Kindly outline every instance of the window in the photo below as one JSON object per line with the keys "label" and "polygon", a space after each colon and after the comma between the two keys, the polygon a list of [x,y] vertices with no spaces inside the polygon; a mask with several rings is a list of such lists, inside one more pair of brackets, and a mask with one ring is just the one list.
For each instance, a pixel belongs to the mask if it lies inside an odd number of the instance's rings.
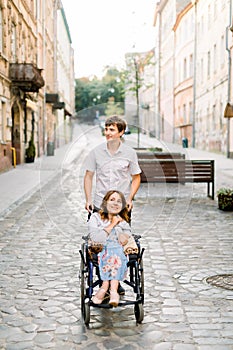
{"label": "window", "polygon": [[12,29],[11,38],[11,50],[12,62],[15,62],[16,60],[16,28],[15,24],[12,24],[12,26],[11,31]]}
{"label": "window", "polygon": [[21,54],[22,62],[26,62],[26,57],[25,42],[25,35],[23,35],[22,38],[21,50]]}
{"label": "window", "polygon": [[[2,109],[1,109],[0,109],[0,137],[0,141],[3,141],[3,113]],[[2,106],[1,104],[0,107],[0,108],[1,108],[3,107]]]}
{"label": "window", "polygon": [[223,104],[224,103],[220,102],[220,106],[219,121],[219,125],[220,129],[222,129],[223,123],[223,114],[224,116]]}
{"label": "window", "polygon": [[184,61],[183,70],[183,79],[185,80],[187,77],[187,61],[185,57]]}
{"label": "window", "polygon": [[192,77],[193,75],[193,56],[191,53],[189,60],[189,76]]}
{"label": "window", "polygon": [[184,104],[183,107],[183,124],[186,124],[187,122],[186,108],[186,104]]}
{"label": "window", "polygon": [[210,73],[211,59],[210,51],[208,51],[207,58],[207,77],[209,78],[210,77]]}
{"label": "window", "polygon": [[221,52],[220,56],[220,60],[221,66],[222,67],[224,66],[225,56],[225,44],[224,35],[222,35],[221,38],[221,48],[220,52]]}
{"label": "window", "polygon": [[213,10],[214,13],[213,15],[215,20],[217,17],[217,9],[218,5],[217,4],[217,0],[214,0],[214,12]]}
{"label": "window", "polygon": [[202,57],[201,59],[201,63],[200,72],[201,75],[200,80],[202,84],[203,82],[204,75],[203,77],[204,73],[204,62]]}
{"label": "window", "polygon": [[214,47],[213,58],[214,72],[215,74],[217,70],[217,46],[215,43]]}
{"label": "window", "polygon": [[216,128],[216,105],[213,105],[213,113],[212,126],[212,130],[215,130]]}
{"label": "window", "polygon": [[209,132],[210,130],[210,113],[209,108],[208,106],[206,113],[206,131]]}
{"label": "window", "polygon": [[3,101],[1,101],[0,104],[0,116],[1,114],[0,121],[0,140],[5,141],[4,129],[6,121],[6,103]]}
{"label": "window", "polygon": [[189,102],[189,122],[192,123],[193,121],[193,102],[191,102],[193,101]]}
{"label": "window", "polygon": [[40,8],[41,5],[40,0],[36,0],[35,11],[36,9],[36,17],[37,19],[41,19],[41,6]]}
{"label": "window", "polygon": [[208,5],[208,29],[210,29],[211,23],[211,7],[212,6]]}
{"label": "window", "polygon": [[205,22],[203,14],[201,18],[200,31],[201,31],[200,34],[201,36],[204,35],[204,24]]}

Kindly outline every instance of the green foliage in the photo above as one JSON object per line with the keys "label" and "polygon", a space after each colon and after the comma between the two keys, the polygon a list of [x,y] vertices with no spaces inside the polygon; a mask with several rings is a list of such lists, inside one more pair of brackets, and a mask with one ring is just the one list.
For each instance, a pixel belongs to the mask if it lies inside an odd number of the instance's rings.
{"label": "green foliage", "polygon": [[232,196],[233,194],[233,189],[229,188],[220,188],[217,192],[217,196],[221,195]]}
{"label": "green foliage", "polygon": [[233,189],[229,188],[221,188],[217,191],[218,203],[219,209],[224,210],[233,210]]}
{"label": "green foliage", "polygon": [[154,64],[154,53],[151,51],[143,54],[141,53],[136,53],[128,54],[126,57],[126,62],[127,68],[124,73],[125,75],[126,90],[134,93],[137,98],[138,96],[139,91],[142,87],[146,89],[151,88],[152,84],[151,83],[149,84],[146,82],[143,76],[144,71],[146,67],[153,66]]}
{"label": "green foliage", "polygon": [[[95,77],[91,80],[87,78],[76,79],[75,94],[75,108],[77,112],[79,117],[82,116],[86,120],[93,120],[95,117],[97,110],[100,115],[106,115],[106,107],[109,111],[109,105],[107,104],[113,100],[117,103],[124,103],[124,80],[122,72],[117,70],[116,68],[107,68],[106,73],[102,79]],[[123,114],[121,109],[119,114]],[[117,105],[117,109],[120,107]]]}
{"label": "green foliage", "polygon": [[26,149],[25,153],[27,158],[35,158],[36,153],[36,149],[32,138],[29,142],[28,148]]}
{"label": "green foliage", "polygon": [[106,117],[113,115],[113,114],[122,115],[124,114],[124,107],[122,103],[115,103],[112,99],[112,102],[110,99],[106,105],[105,112]]}

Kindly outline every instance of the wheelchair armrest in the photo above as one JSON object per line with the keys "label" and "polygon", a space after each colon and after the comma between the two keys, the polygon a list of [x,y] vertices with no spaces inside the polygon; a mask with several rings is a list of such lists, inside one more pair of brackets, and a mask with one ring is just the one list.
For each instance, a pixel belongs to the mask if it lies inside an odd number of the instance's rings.
{"label": "wheelchair armrest", "polygon": [[139,240],[141,237],[141,235],[139,235],[133,234],[133,236],[135,240]]}
{"label": "wheelchair armrest", "polygon": [[138,259],[138,254],[130,254],[128,255],[129,261],[136,260]]}

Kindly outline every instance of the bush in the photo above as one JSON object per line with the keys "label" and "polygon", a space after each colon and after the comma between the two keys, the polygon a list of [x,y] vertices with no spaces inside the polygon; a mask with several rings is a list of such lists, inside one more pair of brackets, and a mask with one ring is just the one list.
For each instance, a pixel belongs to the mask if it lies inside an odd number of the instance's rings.
{"label": "bush", "polygon": [[25,152],[27,160],[28,159],[34,159],[36,154],[36,150],[33,140],[30,140],[29,143],[28,147]]}

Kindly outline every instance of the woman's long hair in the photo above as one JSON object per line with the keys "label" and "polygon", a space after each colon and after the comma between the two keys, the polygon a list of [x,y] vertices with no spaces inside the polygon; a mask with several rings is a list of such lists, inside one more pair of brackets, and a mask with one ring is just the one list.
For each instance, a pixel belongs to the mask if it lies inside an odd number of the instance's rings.
{"label": "woman's long hair", "polygon": [[109,190],[104,197],[102,202],[100,211],[99,212],[102,220],[108,220],[108,213],[109,215],[107,208],[107,202],[112,194],[117,193],[118,193],[121,198],[122,202],[122,209],[118,215],[124,220],[128,223],[130,222],[130,219],[128,210],[126,206],[126,201],[124,196],[123,193],[117,190]]}

